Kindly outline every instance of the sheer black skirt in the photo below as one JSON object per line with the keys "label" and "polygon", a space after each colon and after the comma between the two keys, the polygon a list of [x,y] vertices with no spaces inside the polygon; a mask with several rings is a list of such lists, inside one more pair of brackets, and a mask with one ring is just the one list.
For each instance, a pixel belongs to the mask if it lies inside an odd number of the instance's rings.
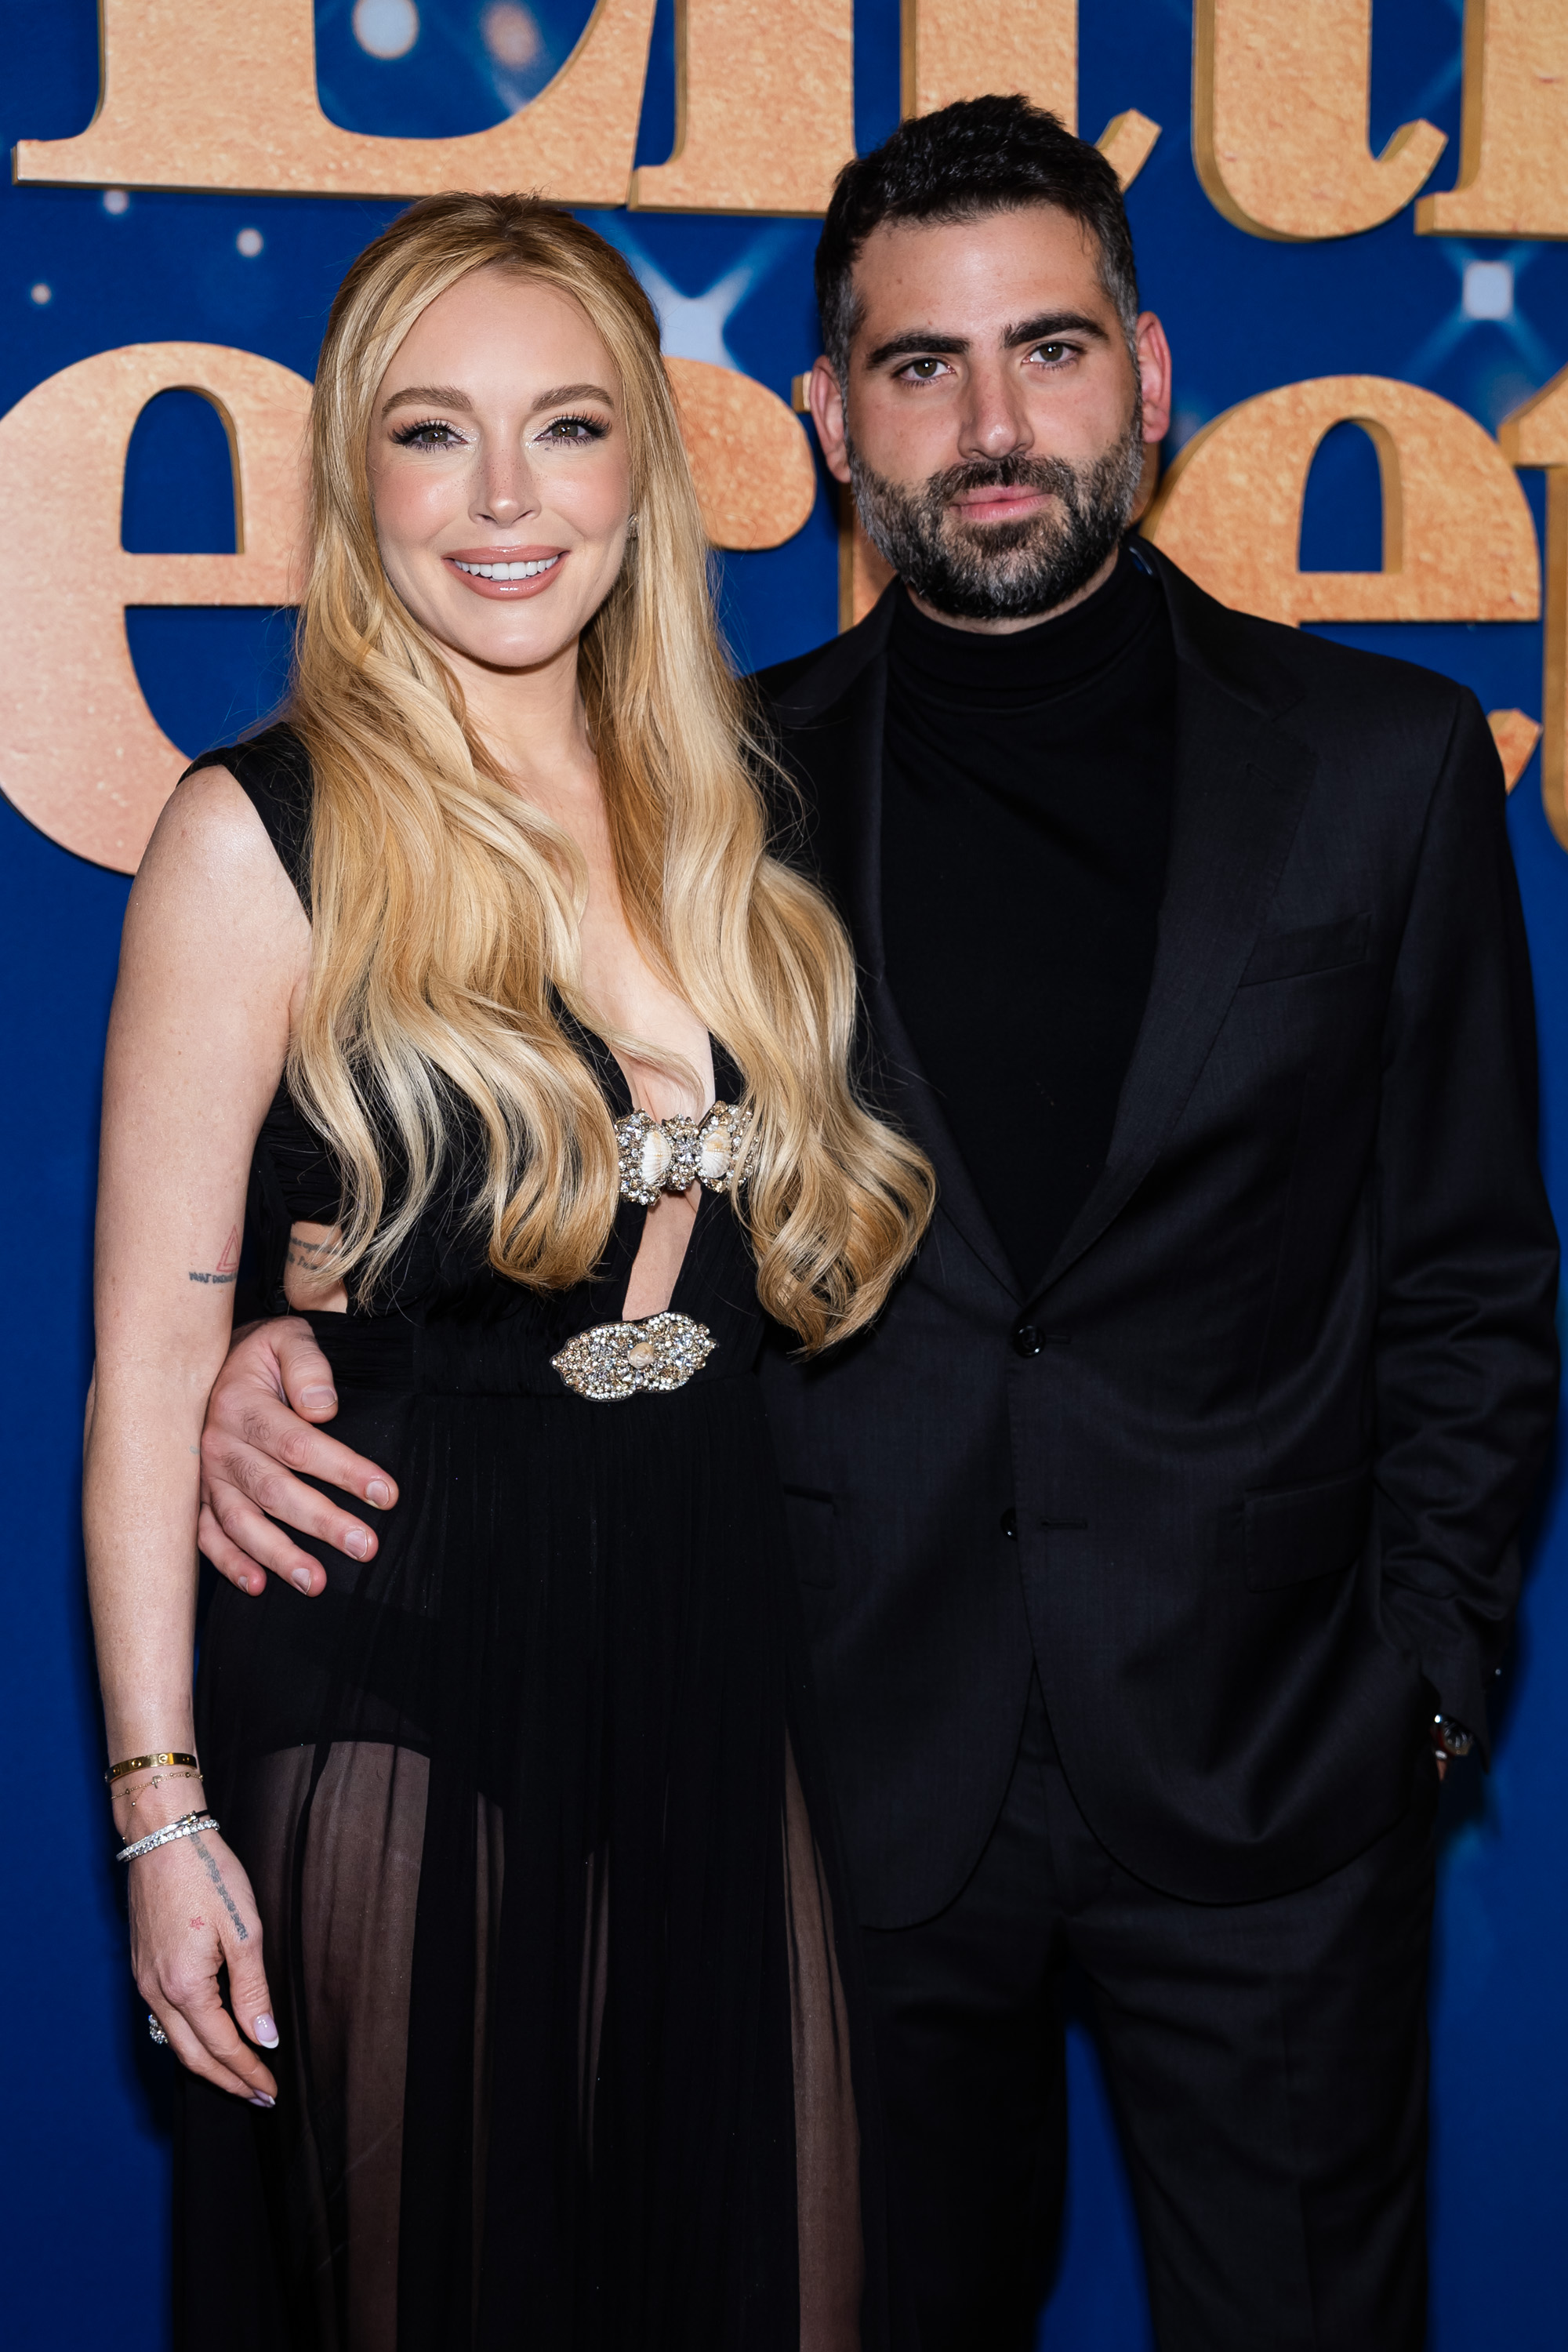
{"label": "sheer black skirt", "polygon": [[675,1393],[602,1405],[570,1395],[433,1393],[407,1387],[362,1331],[341,1324],[332,1342],[342,1405],[333,1433],[395,1471],[404,1497],[363,1570],[323,1549],[329,1591],[310,1601],[274,1580],[257,1601],[220,1587],[205,1633],[197,1710],[209,1801],[255,1885],[279,2034],[278,2107],[258,2112],[184,2081],[177,2300],[185,2347],[296,2346],[326,2352],[879,2352],[890,2336],[868,2060],[775,1474],[753,1377],[700,1378]]}

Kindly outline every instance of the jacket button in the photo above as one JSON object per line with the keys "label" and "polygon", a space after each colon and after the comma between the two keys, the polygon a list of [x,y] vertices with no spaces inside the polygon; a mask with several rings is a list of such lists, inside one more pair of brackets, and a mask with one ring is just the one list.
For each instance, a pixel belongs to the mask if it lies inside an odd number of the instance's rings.
{"label": "jacket button", "polygon": [[1013,1331],[1012,1343],[1016,1352],[1022,1357],[1033,1357],[1040,1352],[1044,1344],[1039,1329],[1031,1323],[1020,1323]]}
{"label": "jacket button", "polygon": [[1010,1507],[1001,1515],[1000,1525],[1001,1532],[1007,1538],[1016,1539],[1017,1535],[1017,1517],[1015,1507]]}

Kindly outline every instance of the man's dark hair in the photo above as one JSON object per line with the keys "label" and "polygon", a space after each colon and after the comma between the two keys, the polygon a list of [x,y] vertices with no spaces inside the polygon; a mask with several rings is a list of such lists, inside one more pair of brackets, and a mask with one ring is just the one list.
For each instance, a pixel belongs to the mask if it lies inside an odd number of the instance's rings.
{"label": "man's dark hair", "polygon": [[1119,180],[1098,149],[1069,133],[1058,118],[1018,95],[993,95],[964,100],[905,122],[875,150],[844,166],[837,177],[816,254],[815,277],[825,350],[841,384],[847,384],[849,349],[858,320],[852,283],[853,267],[868,237],[880,226],[894,221],[956,223],[1034,204],[1051,205],[1079,221],[1098,242],[1100,276],[1131,342],[1140,304],[1132,245]]}

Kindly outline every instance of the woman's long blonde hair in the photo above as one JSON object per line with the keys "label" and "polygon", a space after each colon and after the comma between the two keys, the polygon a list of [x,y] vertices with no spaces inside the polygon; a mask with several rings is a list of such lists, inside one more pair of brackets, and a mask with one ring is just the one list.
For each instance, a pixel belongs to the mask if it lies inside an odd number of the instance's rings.
{"label": "woman's long blonde hair", "polygon": [[[867,1323],[913,1251],[931,1209],[934,1181],[922,1155],[859,1101],[848,1073],[856,1017],[853,960],[842,928],[817,889],[767,854],[765,814],[741,696],[718,644],[707,583],[707,547],[649,302],[623,258],[591,229],[533,197],[450,194],[416,203],[356,259],[335,299],[311,408],[311,558],[289,715],[310,753],[315,786],[308,861],[314,940],[307,996],[289,1056],[289,1082],[342,1171],[345,1213],[334,1265],[371,1296],[454,1162],[455,1114],[468,1105],[485,1139],[474,1206],[494,1267],[517,1282],[556,1289],[582,1281],[603,1255],[616,1211],[619,1171],[611,1117],[595,1075],[561,1024],[560,1008],[593,1026],[580,982],[579,928],[586,876],[574,846],[511,788],[475,729],[442,651],[390,586],[378,551],[367,471],[374,399],[394,352],[426,306],[473,269],[497,267],[570,293],[601,337],[620,376],[637,530],[616,584],[580,639],[579,676],[627,919],[643,953],[732,1055],[754,1120],[745,1184],[734,1197],[755,1253],[761,1302],[813,1351]],[[646,1042],[608,1040],[663,1067]]]}

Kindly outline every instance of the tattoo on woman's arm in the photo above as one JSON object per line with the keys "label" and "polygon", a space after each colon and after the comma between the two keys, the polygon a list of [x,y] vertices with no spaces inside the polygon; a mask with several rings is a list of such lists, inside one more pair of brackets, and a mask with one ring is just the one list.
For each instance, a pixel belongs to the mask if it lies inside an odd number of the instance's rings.
{"label": "tattoo on woman's arm", "polygon": [[197,1284],[225,1286],[232,1284],[237,1280],[240,1249],[238,1228],[231,1226],[230,1234],[219,1256],[216,1269],[209,1271],[190,1270],[188,1276],[190,1280]]}
{"label": "tattoo on woman's arm", "polygon": [[229,1916],[238,1941],[248,1941],[248,1933],[237,1906],[225,1884],[216,1863],[206,1850],[203,1837],[198,1833],[191,1841],[214,1887]]}

